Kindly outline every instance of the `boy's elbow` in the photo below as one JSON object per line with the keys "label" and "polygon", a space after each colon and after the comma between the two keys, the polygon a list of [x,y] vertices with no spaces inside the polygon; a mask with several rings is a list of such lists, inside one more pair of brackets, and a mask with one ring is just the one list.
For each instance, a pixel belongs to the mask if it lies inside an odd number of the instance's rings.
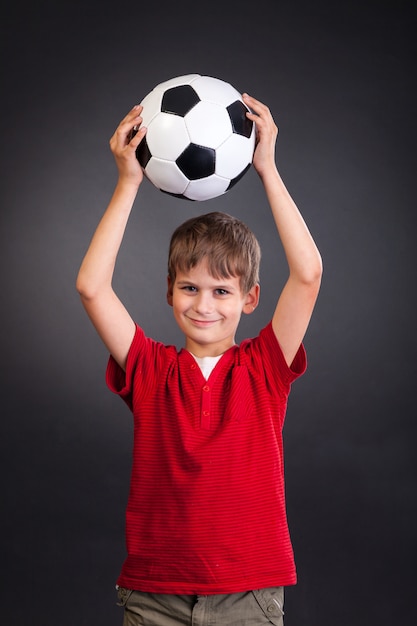
{"label": "boy's elbow", "polygon": [[300,288],[306,295],[311,302],[314,302],[317,298],[320,290],[323,270],[321,263],[314,267],[310,267],[308,271],[304,273],[301,277],[298,277],[298,284]]}
{"label": "boy's elbow", "polygon": [[85,292],[86,288],[85,281],[80,273],[77,276],[75,284],[75,287],[80,296]]}
{"label": "boy's elbow", "polygon": [[323,273],[323,264],[322,259],[320,254],[318,254],[317,259],[312,270],[312,279],[314,283],[318,283],[320,285]]}
{"label": "boy's elbow", "polygon": [[321,256],[317,253],[315,257],[310,263],[306,264],[303,271],[301,275],[301,281],[307,285],[319,288],[320,286],[323,273],[323,265]]}
{"label": "boy's elbow", "polygon": [[95,290],[93,286],[80,274],[77,277],[75,287],[82,300],[89,300],[93,298],[95,294]]}
{"label": "boy's elbow", "polygon": [[111,285],[109,287],[108,285],[95,280],[90,280],[89,277],[80,273],[76,280],[76,289],[84,305],[91,304],[95,301],[96,302],[101,301],[108,296],[109,293],[113,293]]}

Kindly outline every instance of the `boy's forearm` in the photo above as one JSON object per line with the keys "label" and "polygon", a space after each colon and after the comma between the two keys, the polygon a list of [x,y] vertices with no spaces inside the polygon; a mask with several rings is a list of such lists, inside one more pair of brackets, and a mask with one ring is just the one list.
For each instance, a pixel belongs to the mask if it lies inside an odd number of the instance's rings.
{"label": "boy's forearm", "polygon": [[291,276],[303,282],[309,283],[315,281],[321,275],[322,267],[321,256],[304,220],[294,201],[286,188],[276,167],[269,168],[261,177],[277,228],[286,256]]}
{"label": "boy's forearm", "polygon": [[109,204],[93,236],[80,268],[77,280],[77,289],[85,297],[93,297],[98,290],[111,287],[114,270],[117,257],[137,192],[138,186],[119,179]]}

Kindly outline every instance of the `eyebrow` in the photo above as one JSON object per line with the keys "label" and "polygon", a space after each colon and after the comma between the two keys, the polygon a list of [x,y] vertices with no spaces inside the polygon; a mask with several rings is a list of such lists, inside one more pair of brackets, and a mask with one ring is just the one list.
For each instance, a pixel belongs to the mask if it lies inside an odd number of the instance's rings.
{"label": "eyebrow", "polygon": [[[215,284],[211,286],[211,288],[218,289],[224,289],[229,291],[233,291],[237,288],[236,287],[230,283],[215,283]],[[181,279],[182,280],[177,280],[176,283],[179,286],[183,286],[188,285],[196,287],[199,287],[198,283],[195,283],[195,282],[191,280]],[[217,279],[212,279],[215,280]]]}

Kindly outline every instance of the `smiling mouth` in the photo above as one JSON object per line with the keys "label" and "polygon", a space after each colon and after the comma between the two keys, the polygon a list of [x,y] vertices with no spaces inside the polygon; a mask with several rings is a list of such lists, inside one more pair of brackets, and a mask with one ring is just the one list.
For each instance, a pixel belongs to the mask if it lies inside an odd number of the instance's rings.
{"label": "smiling mouth", "polygon": [[200,327],[207,327],[212,325],[219,321],[218,319],[210,320],[201,320],[189,317],[186,318],[194,325]]}

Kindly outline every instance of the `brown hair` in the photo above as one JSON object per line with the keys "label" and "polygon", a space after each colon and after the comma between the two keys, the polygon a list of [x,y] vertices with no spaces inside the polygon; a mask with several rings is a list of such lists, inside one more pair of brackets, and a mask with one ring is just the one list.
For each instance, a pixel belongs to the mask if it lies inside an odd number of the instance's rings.
{"label": "brown hair", "polygon": [[214,212],[192,218],[186,221],[175,230],[171,238],[168,260],[168,272],[171,282],[175,281],[177,270],[186,272],[197,265],[204,259],[207,263],[210,274],[215,278],[227,278],[231,276],[240,278],[240,287],[243,293],[248,293],[253,286],[259,282],[259,269],[261,253],[259,244],[253,232],[241,221],[227,214],[219,212]]}

